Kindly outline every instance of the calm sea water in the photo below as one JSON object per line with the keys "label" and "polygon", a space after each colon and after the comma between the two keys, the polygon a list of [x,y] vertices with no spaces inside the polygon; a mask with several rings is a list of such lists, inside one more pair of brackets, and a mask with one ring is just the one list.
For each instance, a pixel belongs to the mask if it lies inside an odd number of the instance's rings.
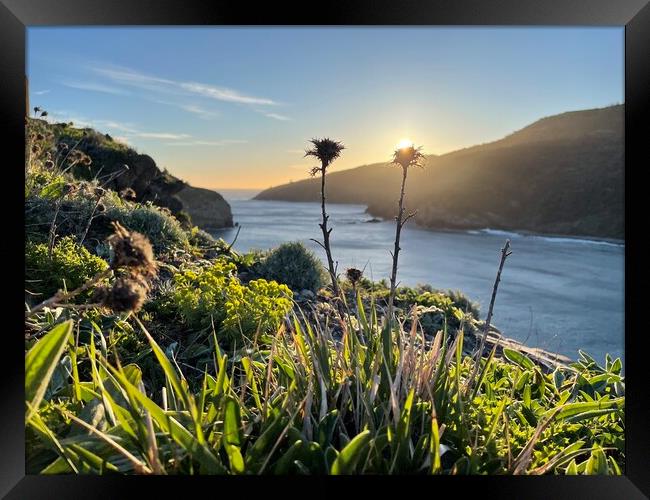
{"label": "calm sea water", "polygon": [[[480,305],[482,316],[486,315],[503,244],[507,237],[511,239],[512,254],[506,262],[496,301],[493,322],[506,336],[574,358],[580,348],[602,362],[607,352],[616,357],[623,357],[624,343],[624,246],[602,242],[520,235],[496,231],[438,232],[421,229],[410,223],[403,229],[398,278],[405,285],[428,283],[437,288],[461,290]],[[257,192],[245,190],[219,190],[231,205],[235,221],[242,227],[234,247],[239,251],[270,248],[286,241],[302,241],[324,260],[324,251],[309,238],[320,238],[320,204],[250,200]],[[365,268],[365,275],[376,280],[389,277],[394,236],[394,222],[367,223],[373,217],[365,213],[365,206],[329,204],[328,211],[332,228],[332,251],[341,271],[349,267]],[[236,233],[236,228],[215,232],[216,236],[232,241]]]}

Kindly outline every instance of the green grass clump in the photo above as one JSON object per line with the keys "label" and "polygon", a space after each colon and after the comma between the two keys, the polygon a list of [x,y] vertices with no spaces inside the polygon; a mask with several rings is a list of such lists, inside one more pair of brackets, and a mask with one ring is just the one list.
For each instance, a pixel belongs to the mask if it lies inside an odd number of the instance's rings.
{"label": "green grass clump", "polygon": [[259,333],[263,336],[257,339],[263,341],[264,335],[275,330],[292,307],[292,292],[286,285],[262,279],[252,280],[247,285],[243,285],[236,279],[230,278],[226,292],[225,308],[226,312],[222,331],[229,339],[240,339],[244,336],[251,337]]}
{"label": "green grass clump", "polygon": [[83,284],[97,273],[107,268],[108,264],[101,258],[92,254],[85,248],[77,244],[73,237],[64,237],[57,241],[52,248],[51,256],[47,244],[27,241],[25,251],[25,277],[27,286],[30,292],[41,294],[46,298],[54,294],[60,289],[74,290]]}
{"label": "green grass clump", "polygon": [[263,334],[276,327],[291,308],[292,304],[292,292],[287,286],[262,279],[250,281],[247,285],[242,285],[236,274],[237,268],[235,264],[222,258],[215,261],[208,267],[189,269],[178,273],[173,277],[174,287],[169,304],[176,308],[185,322],[191,327],[196,329],[206,327],[214,323],[217,327],[219,335],[229,342],[238,342],[240,346],[244,338],[253,336],[259,332]]}
{"label": "green grass clump", "polygon": [[156,252],[168,252],[174,248],[187,246],[188,238],[180,223],[169,211],[149,203],[140,204],[136,203],[129,203],[115,204],[106,211],[106,218],[117,221],[130,230],[137,231],[144,235],[151,241]]}
{"label": "green grass clump", "polygon": [[[546,374],[523,354],[506,350],[503,357],[483,356],[477,380],[469,380],[474,360],[463,354],[463,335],[440,332],[429,346],[422,345],[419,332],[397,328],[389,333],[376,323],[376,310],[362,310],[341,341],[334,341],[328,330],[312,325],[306,316],[297,314],[275,331],[271,348],[248,343],[238,350],[223,350],[210,335],[203,341],[213,356],[203,364],[182,370],[184,353],[163,348],[137,319],[133,319],[134,328],[148,344],[165,379],[157,384],[146,378],[139,364],[111,361],[105,344],[113,343],[111,331],[94,333],[89,344],[79,346],[73,335],[74,319],[60,323],[31,348],[26,361],[27,424],[29,431],[27,470],[43,473],[266,474],[621,474],[624,468],[624,382],[620,360],[607,359],[603,367],[583,353],[577,363]],[[80,369],[52,386],[49,376],[67,357]],[[51,415],[56,411],[71,424],[67,427]]]}
{"label": "green grass clump", "polygon": [[304,289],[316,292],[324,283],[324,267],[316,256],[300,242],[287,242],[270,251],[255,269],[255,274],[259,277],[269,280],[273,280],[286,285],[294,291],[299,292]]}
{"label": "green grass clump", "polygon": [[[77,191],[63,199],[45,195],[46,186],[37,194],[31,196],[26,199],[25,210],[26,228],[28,236],[34,239],[41,237],[46,234],[53,221],[53,213],[57,213],[57,234],[82,237],[92,217],[85,243],[95,246],[103,242],[112,231],[111,221],[117,221],[128,229],[139,232],[147,237],[152,243],[155,251],[160,254],[170,252],[177,248],[185,248],[188,243],[188,236],[177,219],[166,210],[149,203],[136,203],[123,201],[115,192],[107,190],[99,202],[93,191],[93,183],[76,183]],[[55,208],[60,202],[58,214]]]}

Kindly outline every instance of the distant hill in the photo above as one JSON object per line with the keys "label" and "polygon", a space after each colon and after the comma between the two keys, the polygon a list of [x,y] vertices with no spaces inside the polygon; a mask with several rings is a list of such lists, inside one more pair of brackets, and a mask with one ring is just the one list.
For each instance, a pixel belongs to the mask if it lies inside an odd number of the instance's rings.
{"label": "distant hill", "polygon": [[[570,112],[544,118],[500,140],[438,156],[428,155],[424,170],[413,170],[408,177],[406,201],[408,209],[419,209],[414,222],[427,228],[446,229],[470,229],[487,228],[555,234],[623,239],[624,232],[624,105]],[[332,173],[327,176],[328,203],[366,203],[369,213],[384,218],[394,218],[401,174],[399,168],[384,162]],[[318,179],[306,179],[265,190],[257,195],[256,200],[318,201],[320,187]]]}

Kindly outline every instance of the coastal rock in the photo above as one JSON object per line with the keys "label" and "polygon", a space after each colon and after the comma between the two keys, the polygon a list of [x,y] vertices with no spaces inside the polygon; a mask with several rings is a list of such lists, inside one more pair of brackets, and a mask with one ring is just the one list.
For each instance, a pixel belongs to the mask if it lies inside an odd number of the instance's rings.
{"label": "coastal rock", "polygon": [[[65,143],[70,148],[75,148],[84,152],[92,159],[90,167],[75,168],[72,172],[76,177],[87,180],[98,177],[105,187],[118,192],[131,188],[135,193],[135,202],[151,202],[158,206],[167,208],[178,219],[186,225],[193,224],[207,231],[233,226],[232,213],[229,205],[221,195],[211,190],[193,187],[158,166],[151,156],[139,153],[126,144],[116,140],[107,134],[102,134],[90,128],[80,129],[65,123],[49,124],[43,120],[32,119],[37,126],[51,130],[56,142]],[[186,218],[189,214],[191,221]]]}
{"label": "coastal rock", "polygon": [[183,210],[187,212],[191,218],[194,224],[207,231],[228,227],[233,227],[233,219],[230,206],[220,194],[212,190],[185,185],[175,196],[182,204]]}

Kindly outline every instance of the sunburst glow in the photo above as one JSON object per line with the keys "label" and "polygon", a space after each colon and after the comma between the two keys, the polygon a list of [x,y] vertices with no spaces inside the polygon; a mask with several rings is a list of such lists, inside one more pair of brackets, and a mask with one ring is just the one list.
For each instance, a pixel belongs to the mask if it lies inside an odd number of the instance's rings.
{"label": "sunburst glow", "polygon": [[403,149],[407,148],[412,147],[414,143],[410,139],[406,138],[402,138],[398,143],[397,145],[397,149]]}

